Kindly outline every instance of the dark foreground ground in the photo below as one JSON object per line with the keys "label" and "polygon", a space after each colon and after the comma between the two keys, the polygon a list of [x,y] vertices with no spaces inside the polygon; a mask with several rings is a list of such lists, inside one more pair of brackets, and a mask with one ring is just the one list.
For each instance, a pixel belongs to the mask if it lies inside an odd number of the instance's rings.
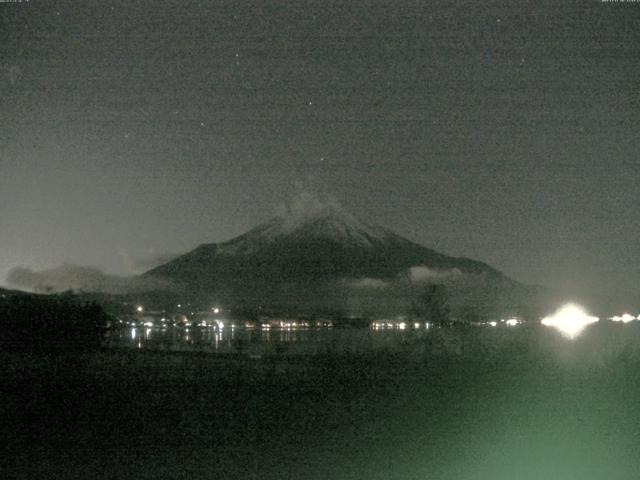
{"label": "dark foreground ground", "polygon": [[383,353],[285,358],[281,356],[257,359],[186,354],[105,351],[100,353],[52,357],[1,354],[1,478],[56,479],[106,478],[255,479],[637,479],[640,471],[640,354],[638,325],[596,327],[572,342],[543,329],[447,330]]}

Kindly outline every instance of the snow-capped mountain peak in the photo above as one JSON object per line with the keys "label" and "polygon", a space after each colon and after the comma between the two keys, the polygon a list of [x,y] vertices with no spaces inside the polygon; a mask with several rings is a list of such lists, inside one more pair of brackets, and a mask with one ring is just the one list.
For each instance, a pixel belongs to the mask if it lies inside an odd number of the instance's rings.
{"label": "snow-capped mountain peak", "polygon": [[323,199],[307,193],[301,193],[280,209],[271,220],[227,242],[205,244],[145,274],[178,281],[210,296],[212,291],[261,299],[270,295],[271,288],[288,285],[297,285],[303,288],[311,284],[331,280],[368,278],[381,279],[402,276],[409,272],[423,272],[412,268],[427,268],[431,271],[457,271],[463,273],[483,274],[498,281],[506,280],[501,273],[485,264],[470,259],[449,257],[413,242],[383,228],[367,224],[348,212],[334,199]]}
{"label": "snow-capped mountain peak", "polygon": [[375,241],[383,241],[391,235],[383,228],[366,224],[343,208],[336,199],[330,197],[322,198],[317,195],[306,192],[301,192],[288,203],[280,207],[272,219],[241,236],[219,245],[219,253],[225,254],[252,253],[266,244],[286,239],[305,238],[318,238],[332,241],[336,243],[365,247],[371,247]]}

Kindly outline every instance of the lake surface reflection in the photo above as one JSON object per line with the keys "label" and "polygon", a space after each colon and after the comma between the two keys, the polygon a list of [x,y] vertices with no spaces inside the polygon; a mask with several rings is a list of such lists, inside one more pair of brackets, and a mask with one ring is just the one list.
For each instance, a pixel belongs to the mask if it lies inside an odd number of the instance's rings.
{"label": "lake surface reflection", "polygon": [[438,326],[428,323],[396,323],[374,322],[368,326],[320,326],[290,322],[274,325],[215,324],[186,326],[176,325],[121,325],[108,332],[105,342],[107,348],[153,351],[240,354],[256,357],[267,355],[308,355],[395,352],[422,355],[426,353],[440,355],[481,354],[505,348],[547,348],[559,355],[572,354],[576,348],[589,350],[593,357],[596,353],[607,354],[627,349],[638,351],[636,337],[640,332],[640,323],[601,322],[586,326],[577,334],[568,335],[562,331],[537,322],[523,322],[512,319],[475,325]]}
{"label": "lake surface reflection", "polygon": [[[429,327],[401,324],[355,327],[280,326],[195,326],[123,325],[109,332],[108,344],[115,349],[67,357],[24,358],[8,357],[7,385],[17,385],[4,405],[9,429],[8,445],[14,445],[16,465],[5,478],[52,478],[85,478],[98,471],[113,479],[189,478],[407,480],[422,478],[473,480],[604,479],[634,480],[640,468],[637,427],[640,423],[640,322],[604,321],[588,324],[579,335],[566,336],[561,330],[535,322],[520,323],[507,319],[482,325]],[[218,352],[224,355],[197,355],[163,352]],[[21,414],[23,428],[11,428]]]}
{"label": "lake surface reflection", "polygon": [[248,328],[238,326],[212,327],[180,327],[174,326],[158,327],[130,326],[117,328],[108,333],[106,344],[108,347],[174,351],[187,351],[221,353],[243,353],[251,355],[261,355],[274,353],[287,354],[353,353],[391,348],[401,346],[429,335],[429,326],[421,323],[419,328],[344,327],[276,327],[264,328],[260,327]]}

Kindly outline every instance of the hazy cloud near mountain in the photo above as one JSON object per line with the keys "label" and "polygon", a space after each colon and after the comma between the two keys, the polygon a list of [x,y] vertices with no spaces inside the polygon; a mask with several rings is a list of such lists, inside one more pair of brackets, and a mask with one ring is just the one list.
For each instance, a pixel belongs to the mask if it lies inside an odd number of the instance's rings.
{"label": "hazy cloud near mountain", "polygon": [[141,274],[156,267],[164,264],[178,257],[183,254],[162,252],[162,253],[152,252],[138,256],[130,254],[121,249],[117,252],[123,263],[126,272],[131,275],[136,275]]}
{"label": "hazy cloud near mountain", "polygon": [[357,288],[373,288],[378,289],[385,288],[389,286],[388,282],[378,278],[370,278],[366,277],[349,282],[349,286]]}
{"label": "hazy cloud near mountain", "polygon": [[393,280],[385,280],[378,278],[365,277],[347,281],[348,286],[359,289],[378,289],[391,287],[393,286],[398,287],[403,286],[408,287],[415,284],[440,283],[449,283],[463,280],[465,276],[459,269],[438,270],[429,268],[425,266],[415,266],[408,269]]}
{"label": "hazy cloud near mountain", "polygon": [[22,69],[17,65],[3,64],[5,65],[0,66],[0,70],[2,78],[2,83],[7,85],[13,87],[17,86],[18,82],[22,76]]}
{"label": "hazy cloud near mountain", "polygon": [[424,283],[441,282],[461,277],[462,273],[459,269],[439,270],[432,269],[425,266],[414,266],[409,269],[408,272],[410,280],[415,283]]}
{"label": "hazy cloud near mountain", "polygon": [[326,210],[333,209],[346,213],[338,200],[333,197],[326,195],[322,195],[307,189],[300,184],[296,184],[294,191],[286,204],[283,204],[276,208],[275,215],[292,224],[297,224],[306,219],[314,217]]}
{"label": "hazy cloud near mountain", "polygon": [[138,277],[126,277],[106,274],[97,268],[65,264],[59,267],[40,271],[36,271],[23,267],[16,267],[10,270],[6,280],[8,285],[15,288],[37,292],[51,293],[72,290],[78,292],[99,292],[113,294],[121,294],[159,289],[165,290],[174,288],[170,282],[163,280]]}

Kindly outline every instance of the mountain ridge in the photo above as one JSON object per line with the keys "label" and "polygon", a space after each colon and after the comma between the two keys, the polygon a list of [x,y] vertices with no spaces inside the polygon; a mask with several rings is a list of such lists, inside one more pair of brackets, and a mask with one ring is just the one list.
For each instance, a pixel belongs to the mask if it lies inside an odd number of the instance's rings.
{"label": "mountain ridge", "polygon": [[405,238],[386,228],[364,222],[347,211],[333,200],[321,201],[306,194],[284,208],[272,218],[243,234],[224,242],[202,244],[191,251],[145,273],[144,276],[165,278],[184,286],[187,292],[224,298],[266,300],[285,290],[291,298],[296,290],[312,291],[331,282],[341,282],[362,279],[378,279],[389,281],[408,275],[413,267],[422,267],[437,273],[451,271],[482,277],[488,281],[505,285],[519,284],[485,263],[464,257],[453,257],[442,254]]}

